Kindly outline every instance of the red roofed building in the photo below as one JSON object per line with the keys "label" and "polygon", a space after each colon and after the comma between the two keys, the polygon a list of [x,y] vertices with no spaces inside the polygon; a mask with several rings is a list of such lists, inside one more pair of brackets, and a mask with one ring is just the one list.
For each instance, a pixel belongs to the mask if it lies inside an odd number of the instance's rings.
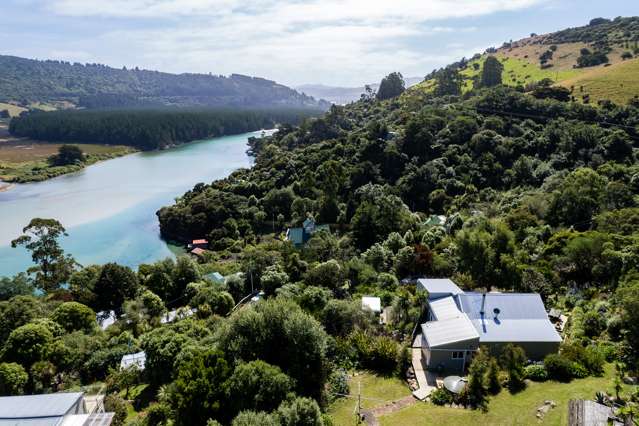
{"label": "red roofed building", "polygon": [[194,255],[199,258],[203,256],[206,251],[207,250],[197,247],[190,251],[191,254]]}
{"label": "red roofed building", "polygon": [[208,248],[208,241],[205,239],[195,239],[197,240],[193,240],[191,244],[190,243],[189,248],[195,249],[197,248],[204,249]]}

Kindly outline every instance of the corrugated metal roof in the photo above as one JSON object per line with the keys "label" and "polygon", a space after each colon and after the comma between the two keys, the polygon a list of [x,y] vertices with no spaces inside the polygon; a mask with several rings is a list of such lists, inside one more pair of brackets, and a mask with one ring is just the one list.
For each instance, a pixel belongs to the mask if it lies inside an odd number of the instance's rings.
{"label": "corrugated metal roof", "polygon": [[0,418],[0,426],[59,426],[65,417],[61,416],[56,416],[54,417],[35,418],[17,419],[4,419]]}
{"label": "corrugated metal roof", "polygon": [[124,369],[134,365],[140,370],[144,370],[145,366],[146,359],[146,355],[144,351],[142,351],[137,353],[125,355],[122,357],[120,367]]}
{"label": "corrugated metal roof", "polygon": [[366,296],[362,297],[362,309],[367,308],[377,313],[381,312],[381,299],[378,297],[377,297]]}
{"label": "corrugated metal roof", "polygon": [[441,320],[458,317],[461,313],[453,297],[450,296],[430,301],[429,302],[430,310],[435,320]]}
{"label": "corrugated metal roof", "polygon": [[428,347],[433,348],[457,342],[479,339],[479,335],[470,320],[465,315],[461,314],[459,316],[442,320],[427,322],[421,325],[423,335]]}
{"label": "corrugated metal roof", "polygon": [[[19,419],[31,419],[36,418],[59,417],[64,416],[82,397],[83,393],[80,392],[76,393],[60,393],[36,395],[14,396],[0,397],[0,420]],[[42,424],[58,424],[57,423],[44,423]]]}
{"label": "corrugated metal roof", "polygon": [[482,307],[483,293],[465,293],[457,296],[462,310],[470,318],[478,333],[482,342],[560,342],[561,338],[549,320],[540,296],[533,293],[486,293],[484,303],[482,316]]}
{"label": "corrugated metal roof", "polygon": [[445,294],[452,295],[456,295],[464,292],[453,282],[449,279],[433,278],[422,278],[418,280],[418,285],[433,295]]}

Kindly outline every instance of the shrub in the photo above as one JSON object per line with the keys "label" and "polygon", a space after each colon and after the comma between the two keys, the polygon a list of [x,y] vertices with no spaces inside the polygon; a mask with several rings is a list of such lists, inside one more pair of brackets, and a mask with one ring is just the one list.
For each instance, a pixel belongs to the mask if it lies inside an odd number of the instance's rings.
{"label": "shrub", "polygon": [[548,380],[548,372],[545,366],[541,364],[536,364],[532,365],[526,366],[524,370],[524,374],[525,378],[529,379],[534,381],[541,382]]}
{"label": "shrub", "polygon": [[570,381],[572,378],[573,369],[572,368],[573,362],[570,360],[558,354],[550,354],[545,357],[544,361],[544,365],[548,373],[549,378],[560,381]]}
{"label": "shrub", "polygon": [[589,373],[587,368],[580,364],[576,362],[572,362],[569,369],[570,371],[571,376],[575,378],[583,378],[588,377]]}
{"label": "shrub", "polygon": [[348,381],[348,376],[344,370],[336,370],[329,375],[328,386],[328,397],[331,402],[343,397],[342,395],[348,395],[350,391]]}
{"label": "shrub", "polygon": [[452,403],[453,401],[453,396],[450,392],[443,388],[439,388],[430,393],[430,400],[433,404],[441,406]]}
{"label": "shrub", "polygon": [[104,399],[104,408],[106,412],[115,412],[111,425],[114,426],[123,426],[127,416],[127,406],[125,401],[120,397],[114,394],[108,394]]}
{"label": "shrub", "polygon": [[28,374],[20,364],[14,363],[0,363],[0,396],[4,396],[19,395],[23,394],[24,390],[29,378]]}

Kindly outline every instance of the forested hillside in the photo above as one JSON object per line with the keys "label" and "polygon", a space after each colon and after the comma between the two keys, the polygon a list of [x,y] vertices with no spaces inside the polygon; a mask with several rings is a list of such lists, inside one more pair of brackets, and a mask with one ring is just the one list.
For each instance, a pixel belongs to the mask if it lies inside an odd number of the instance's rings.
{"label": "forested hillside", "polygon": [[209,109],[203,110],[166,108],[162,109],[109,110],[72,110],[48,112],[36,112],[16,117],[11,120],[9,129],[12,135],[51,142],[80,143],[93,143],[109,145],[126,145],[145,150],[158,149],[206,138],[243,133],[263,129],[272,128],[279,123],[299,124],[303,119],[319,113],[319,111],[308,109],[237,110]]}
{"label": "forested hillside", "polygon": [[270,107],[274,106],[324,108],[328,105],[287,87],[265,79],[234,74],[228,77],[216,75],[194,74],[172,74],[155,71],[134,69],[117,69],[99,64],[82,64],[51,60],[41,61],[0,55],[0,102],[17,101],[26,106],[34,102],[69,101],[77,106],[90,108],[111,107],[156,106],[167,105],[193,107],[197,106],[232,107]]}

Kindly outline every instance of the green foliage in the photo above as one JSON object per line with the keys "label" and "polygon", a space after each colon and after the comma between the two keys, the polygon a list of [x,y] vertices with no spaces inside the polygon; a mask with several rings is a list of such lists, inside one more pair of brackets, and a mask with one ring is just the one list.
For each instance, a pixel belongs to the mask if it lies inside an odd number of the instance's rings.
{"label": "green foliage", "polygon": [[542,382],[548,380],[549,376],[545,366],[542,364],[534,364],[524,367],[524,374],[525,378],[538,382]]}
{"label": "green foliage", "polygon": [[75,260],[69,255],[65,255],[58,242],[59,237],[67,235],[65,229],[60,222],[54,219],[46,219],[34,218],[23,230],[23,235],[15,239],[11,243],[12,247],[23,246],[31,253],[32,261],[38,265],[28,269],[28,274],[35,274],[34,283],[36,287],[47,293],[57,290],[60,286],[68,280],[76,264]]}
{"label": "green foliage", "polygon": [[0,396],[22,395],[28,382],[29,376],[25,370],[20,364],[14,363],[0,363]]}
{"label": "green foliage", "polygon": [[444,388],[438,388],[432,391],[430,395],[430,401],[436,405],[441,406],[453,403],[454,398],[452,394]]}
{"label": "green foliage", "polygon": [[63,166],[75,164],[83,162],[84,158],[84,155],[82,151],[78,146],[72,145],[62,145],[59,149],[57,154],[49,158],[49,161],[52,166]]}
{"label": "green foliage", "polygon": [[16,362],[27,368],[37,361],[43,360],[49,355],[54,337],[50,330],[44,324],[26,324],[13,330],[5,343],[2,358],[7,361]]}
{"label": "green foliage", "polygon": [[99,276],[95,284],[95,299],[93,307],[98,311],[115,311],[118,315],[122,313],[123,303],[128,299],[132,299],[137,296],[139,289],[139,281],[137,276],[130,268],[113,263],[107,263],[102,268]]}
{"label": "green foliage", "polygon": [[190,360],[180,364],[176,373],[176,378],[171,390],[171,401],[172,407],[175,412],[175,425],[182,425],[205,424],[209,418],[215,418],[222,415],[224,396],[223,385],[230,375],[231,371],[221,351],[207,350],[202,352],[198,351]]}
{"label": "green foliage", "polygon": [[504,347],[500,356],[500,361],[502,365],[508,373],[508,387],[511,392],[517,392],[525,388],[524,376],[524,366],[527,359],[524,350],[519,346],[509,343]]}
{"label": "green foliage", "polygon": [[394,72],[383,78],[378,89],[377,94],[377,99],[381,100],[385,100],[389,99],[394,98],[402,94],[405,90],[405,83],[402,75],[398,72]]}
{"label": "green foliage", "polygon": [[26,274],[21,273],[11,277],[0,277],[0,301],[4,301],[10,299],[15,296],[24,295],[29,295],[33,294],[35,289],[32,283],[28,279]]}
{"label": "green foliage", "polygon": [[486,410],[488,401],[488,390],[486,382],[486,374],[488,369],[489,357],[485,351],[480,350],[475,355],[472,360],[468,370],[468,382],[461,396],[471,408]]}
{"label": "green foliage", "polygon": [[479,82],[479,87],[493,87],[502,84],[502,78],[503,66],[499,60],[493,56],[488,56],[484,62],[483,65]]}
{"label": "green foliage", "polygon": [[[298,123],[303,118],[313,115],[312,110],[295,110],[275,109],[271,110],[177,109],[139,109],[134,110],[73,110],[33,113],[12,119],[9,130],[13,135],[54,142],[75,143],[97,143],[109,145],[114,143],[131,146],[143,150],[151,150],[207,138],[248,132],[266,128],[273,128],[275,123],[282,122]],[[73,164],[65,161],[76,161],[77,153],[70,155],[65,152],[62,158],[60,153],[52,160],[54,164]]]}
{"label": "green foliage", "polygon": [[120,397],[114,394],[110,394],[105,396],[104,401],[104,408],[106,412],[113,412],[114,416],[111,423],[112,426],[123,426],[126,420],[128,411],[126,402]]}
{"label": "green foliage", "polygon": [[549,378],[560,381],[570,381],[573,377],[573,362],[559,354],[548,354],[544,359],[544,365],[548,373]]}
{"label": "green foliage", "polygon": [[52,315],[52,319],[62,326],[68,333],[77,330],[88,332],[93,331],[97,325],[95,312],[85,305],[75,302],[65,302],[56,308]]}
{"label": "green foliage", "polygon": [[234,414],[247,410],[270,412],[276,409],[286,398],[288,393],[294,390],[294,381],[280,370],[279,368],[258,360],[237,366],[227,383],[229,404],[226,409],[230,411],[224,414],[233,418]]}
{"label": "green foliage", "polygon": [[283,402],[278,409],[276,415],[279,421],[282,426],[323,426],[324,424],[319,406],[315,400],[308,398],[297,398]]}
{"label": "green foliage", "polygon": [[173,365],[177,356],[186,345],[193,340],[186,335],[179,333],[168,327],[162,327],[151,331],[142,336],[141,345],[146,354],[146,359],[145,368],[152,382],[157,384],[168,383],[172,377]]}
{"label": "green foliage", "polygon": [[327,375],[326,342],[326,334],[319,323],[309,315],[303,312],[299,306],[292,301],[276,299],[262,302],[251,308],[241,310],[229,318],[218,330],[218,346],[224,348],[229,359],[249,362],[258,359],[281,368],[284,373],[295,380],[297,393],[318,398],[322,394]]}
{"label": "green foliage", "polygon": [[276,416],[269,414],[265,412],[244,411],[241,412],[233,419],[232,426],[279,426],[280,424]]}

